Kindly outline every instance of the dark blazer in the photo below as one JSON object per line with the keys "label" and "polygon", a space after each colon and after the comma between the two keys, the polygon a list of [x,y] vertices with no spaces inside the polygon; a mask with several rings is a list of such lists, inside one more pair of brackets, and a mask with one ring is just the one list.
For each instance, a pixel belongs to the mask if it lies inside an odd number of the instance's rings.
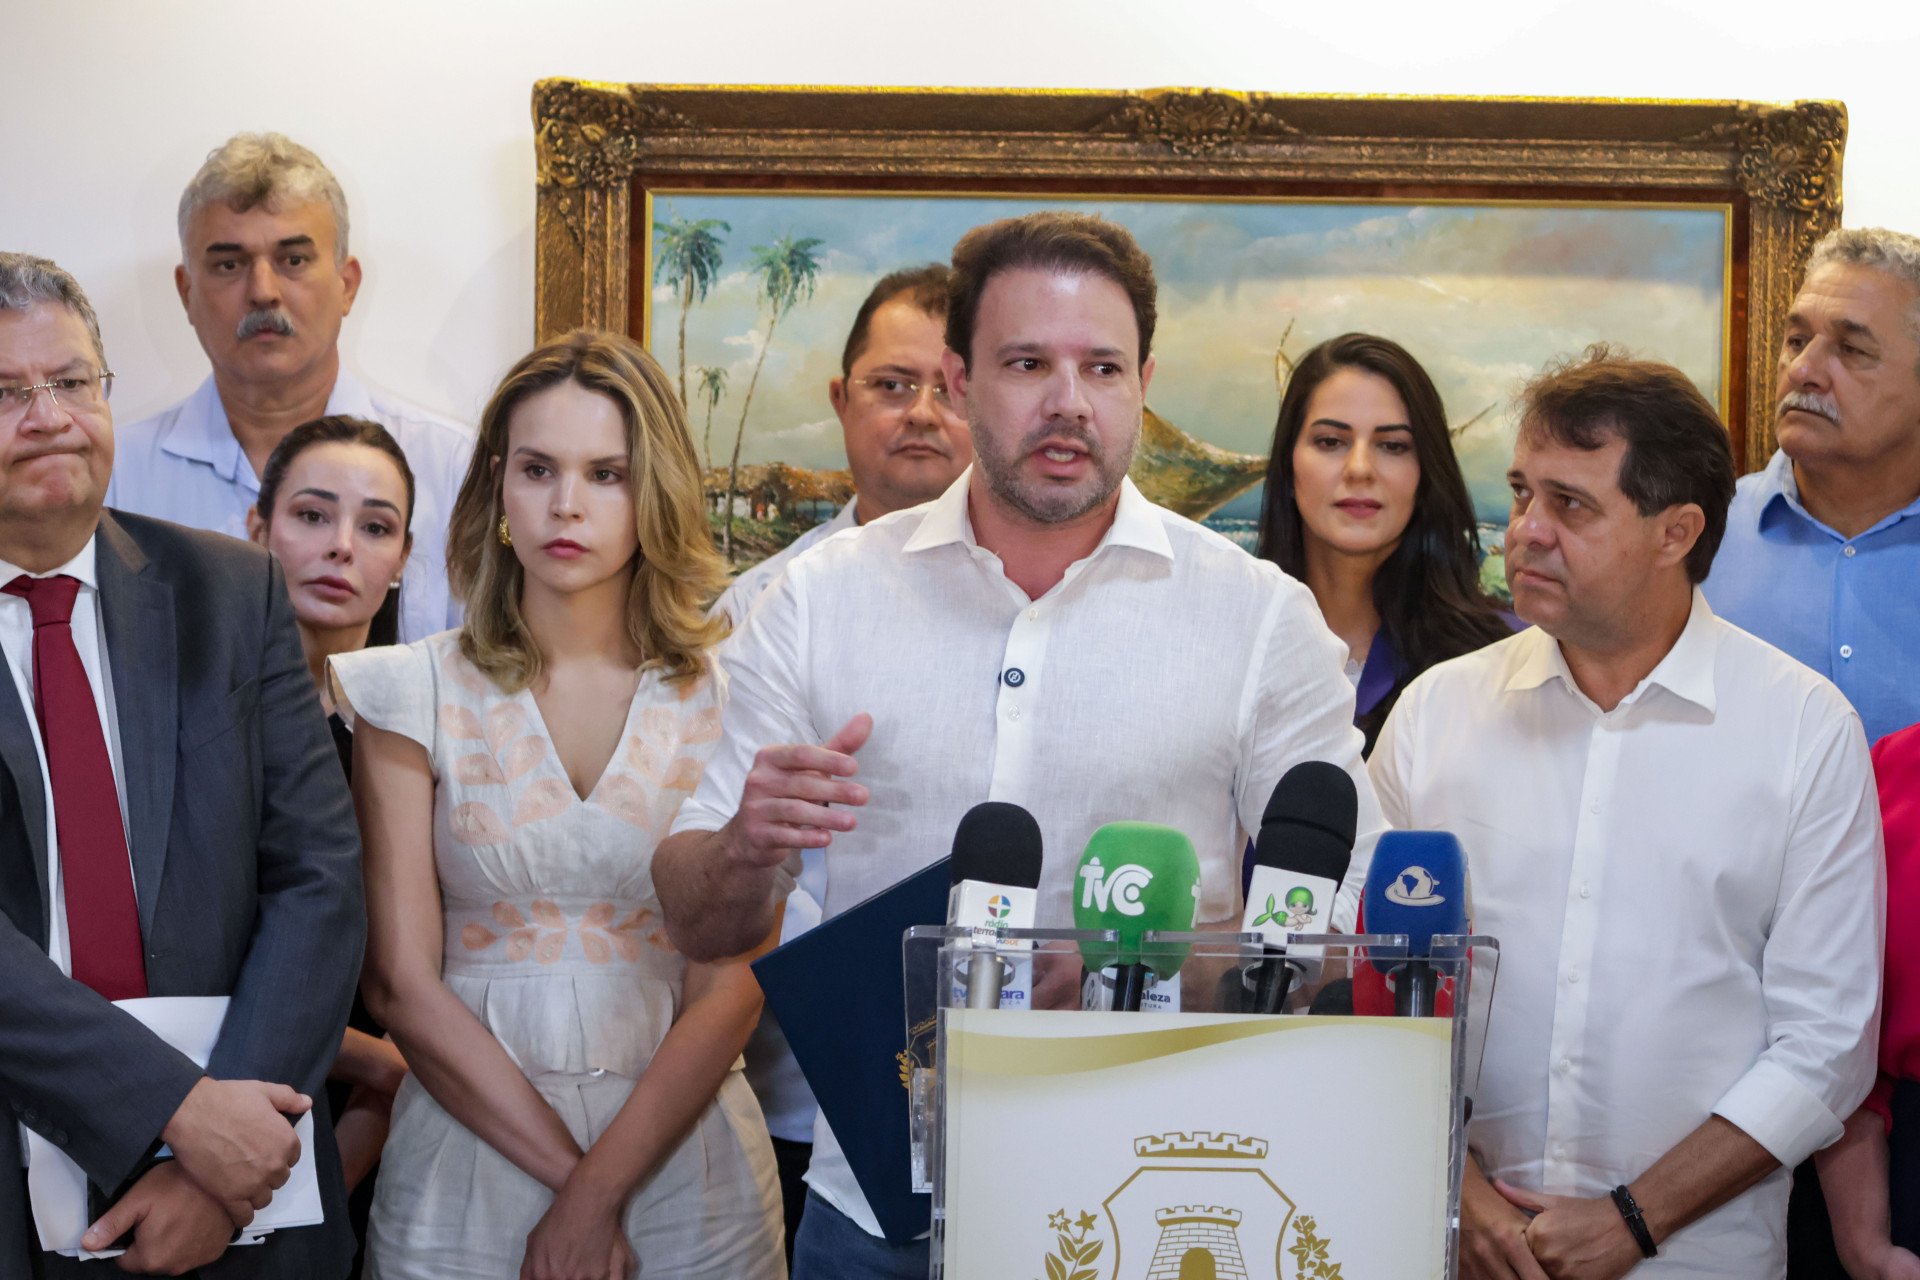
{"label": "dark blazer", "polygon": [[[230,995],[233,1000],[207,1074],[287,1083],[317,1099],[337,1050],[359,968],[365,930],[358,838],[349,795],[305,665],[283,576],[276,562],[252,544],[135,515],[105,512],[96,538],[99,592],[122,756],[131,851],[150,995]],[[111,1262],[83,1264],[41,1253],[26,1206],[17,1119],[62,1148],[103,1188],[119,1188],[202,1072],[88,988],[63,976],[45,953],[49,905],[44,794],[28,719],[11,678],[0,678],[0,1203],[0,1277],[120,1275]],[[323,1102],[317,1102],[315,1139],[327,1225],[276,1233],[260,1246],[231,1250],[201,1275],[334,1279],[345,1274],[352,1254],[337,1152]]]}

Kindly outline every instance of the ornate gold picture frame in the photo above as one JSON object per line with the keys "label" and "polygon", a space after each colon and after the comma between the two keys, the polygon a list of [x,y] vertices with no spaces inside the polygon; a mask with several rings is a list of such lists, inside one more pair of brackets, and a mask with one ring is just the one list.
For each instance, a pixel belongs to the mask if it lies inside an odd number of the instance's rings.
{"label": "ornate gold picture frame", "polygon": [[1773,364],[1788,307],[1811,245],[1839,222],[1846,111],[1840,103],[1299,97],[1172,89],[1137,92],[761,88],[596,84],[552,78],[534,86],[533,111],[537,135],[536,330],[542,339],[581,324],[648,333],[652,199],[658,193],[962,194],[1037,198],[1280,200],[1555,206],[1720,207],[1726,211],[1724,374],[1720,397],[1743,469],[1761,465],[1772,451]]}

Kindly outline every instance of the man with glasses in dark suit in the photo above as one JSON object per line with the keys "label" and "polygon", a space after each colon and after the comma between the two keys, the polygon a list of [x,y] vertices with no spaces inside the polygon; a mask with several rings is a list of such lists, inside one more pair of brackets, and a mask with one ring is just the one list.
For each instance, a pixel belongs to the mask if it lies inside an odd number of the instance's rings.
{"label": "man with glasses in dark suit", "polygon": [[[352,1256],[337,1156],[325,1115],[315,1115],[313,1155],[327,1221],[228,1254],[228,1241],[287,1179],[300,1151],[289,1119],[308,1110],[340,1040],[364,936],[357,838],[349,799],[304,665],[283,577],[263,551],[231,539],[102,509],[114,453],[108,372],[96,317],[74,278],[47,260],[0,252],[0,644],[9,674],[0,683],[0,1098],[12,1123],[0,1124],[0,1275],[61,1277],[94,1273],[105,1266],[44,1249],[28,1202],[23,1154],[30,1142],[72,1159],[109,1207],[81,1241],[83,1251],[125,1246],[123,1271],[207,1276],[340,1277]],[[153,996],[230,998],[205,1069],[113,1003]]]}

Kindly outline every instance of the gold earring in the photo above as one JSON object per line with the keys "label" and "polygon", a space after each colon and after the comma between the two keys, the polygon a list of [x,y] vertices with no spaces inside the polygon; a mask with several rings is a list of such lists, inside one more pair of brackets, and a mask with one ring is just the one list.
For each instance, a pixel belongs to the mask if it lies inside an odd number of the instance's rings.
{"label": "gold earring", "polygon": [[507,518],[503,513],[497,529],[497,537],[502,546],[512,547],[513,541]]}

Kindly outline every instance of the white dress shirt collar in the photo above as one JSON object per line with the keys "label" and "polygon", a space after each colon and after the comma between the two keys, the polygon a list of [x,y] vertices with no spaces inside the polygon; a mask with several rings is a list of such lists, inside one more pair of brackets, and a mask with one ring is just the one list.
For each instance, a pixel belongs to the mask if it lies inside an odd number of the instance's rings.
{"label": "white dress shirt collar", "polygon": [[97,592],[99,587],[97,571],[97,547],[98,533],[96,529],[78,553],[65,564],[46,573],[32,574],[0,557],[0,588],[5,586],[21,575],[38,578],[66,575],[75,578],[84,586]]}
{"label": "white dress shirt collar", "polygon": [[[210,374],[182,406],[158,443],[167,454],[209,465],[224,481],[248,483],[256,489],[258,482],[233,431],[214,377]],[[348,415],[375,419],[376,412],[368,389],[343,368],[338,373],[324,410],[325,415]]]}
{"label": "white dress shirt collar", "polygon": [[[1175,555],[1163,522],[1154,505],[1145,498],[1130,477],[1123,477],[1112,522],[1088,559],[1093,559],[1110,547],[1132,547],[1171,561]],[[929,506],[916,532],[903,544],[902,553],[910,554],[941,546],[958,544],[972,548],[979,547],[969,516],[970,482],[974,467],[970,466]]]}
{"label": "white dress shirt collar", "polygon": [[[1711,713],[1716,709],[1714,661],[1719,641],[1713,613],[1698,587],[1693,588],[1689,618],[1679,638],[1650,673],[1619,703],[1622,708],[1638,702],[1650,688],[1659,687]],[[1580,688],[1569,667],[1559,643],[1535,625],[1515,636],[1513,661],[1503,689],[1508,692],[1531,690],[1557,678],[1569,693],[1599,714],[1599,709]]]}

